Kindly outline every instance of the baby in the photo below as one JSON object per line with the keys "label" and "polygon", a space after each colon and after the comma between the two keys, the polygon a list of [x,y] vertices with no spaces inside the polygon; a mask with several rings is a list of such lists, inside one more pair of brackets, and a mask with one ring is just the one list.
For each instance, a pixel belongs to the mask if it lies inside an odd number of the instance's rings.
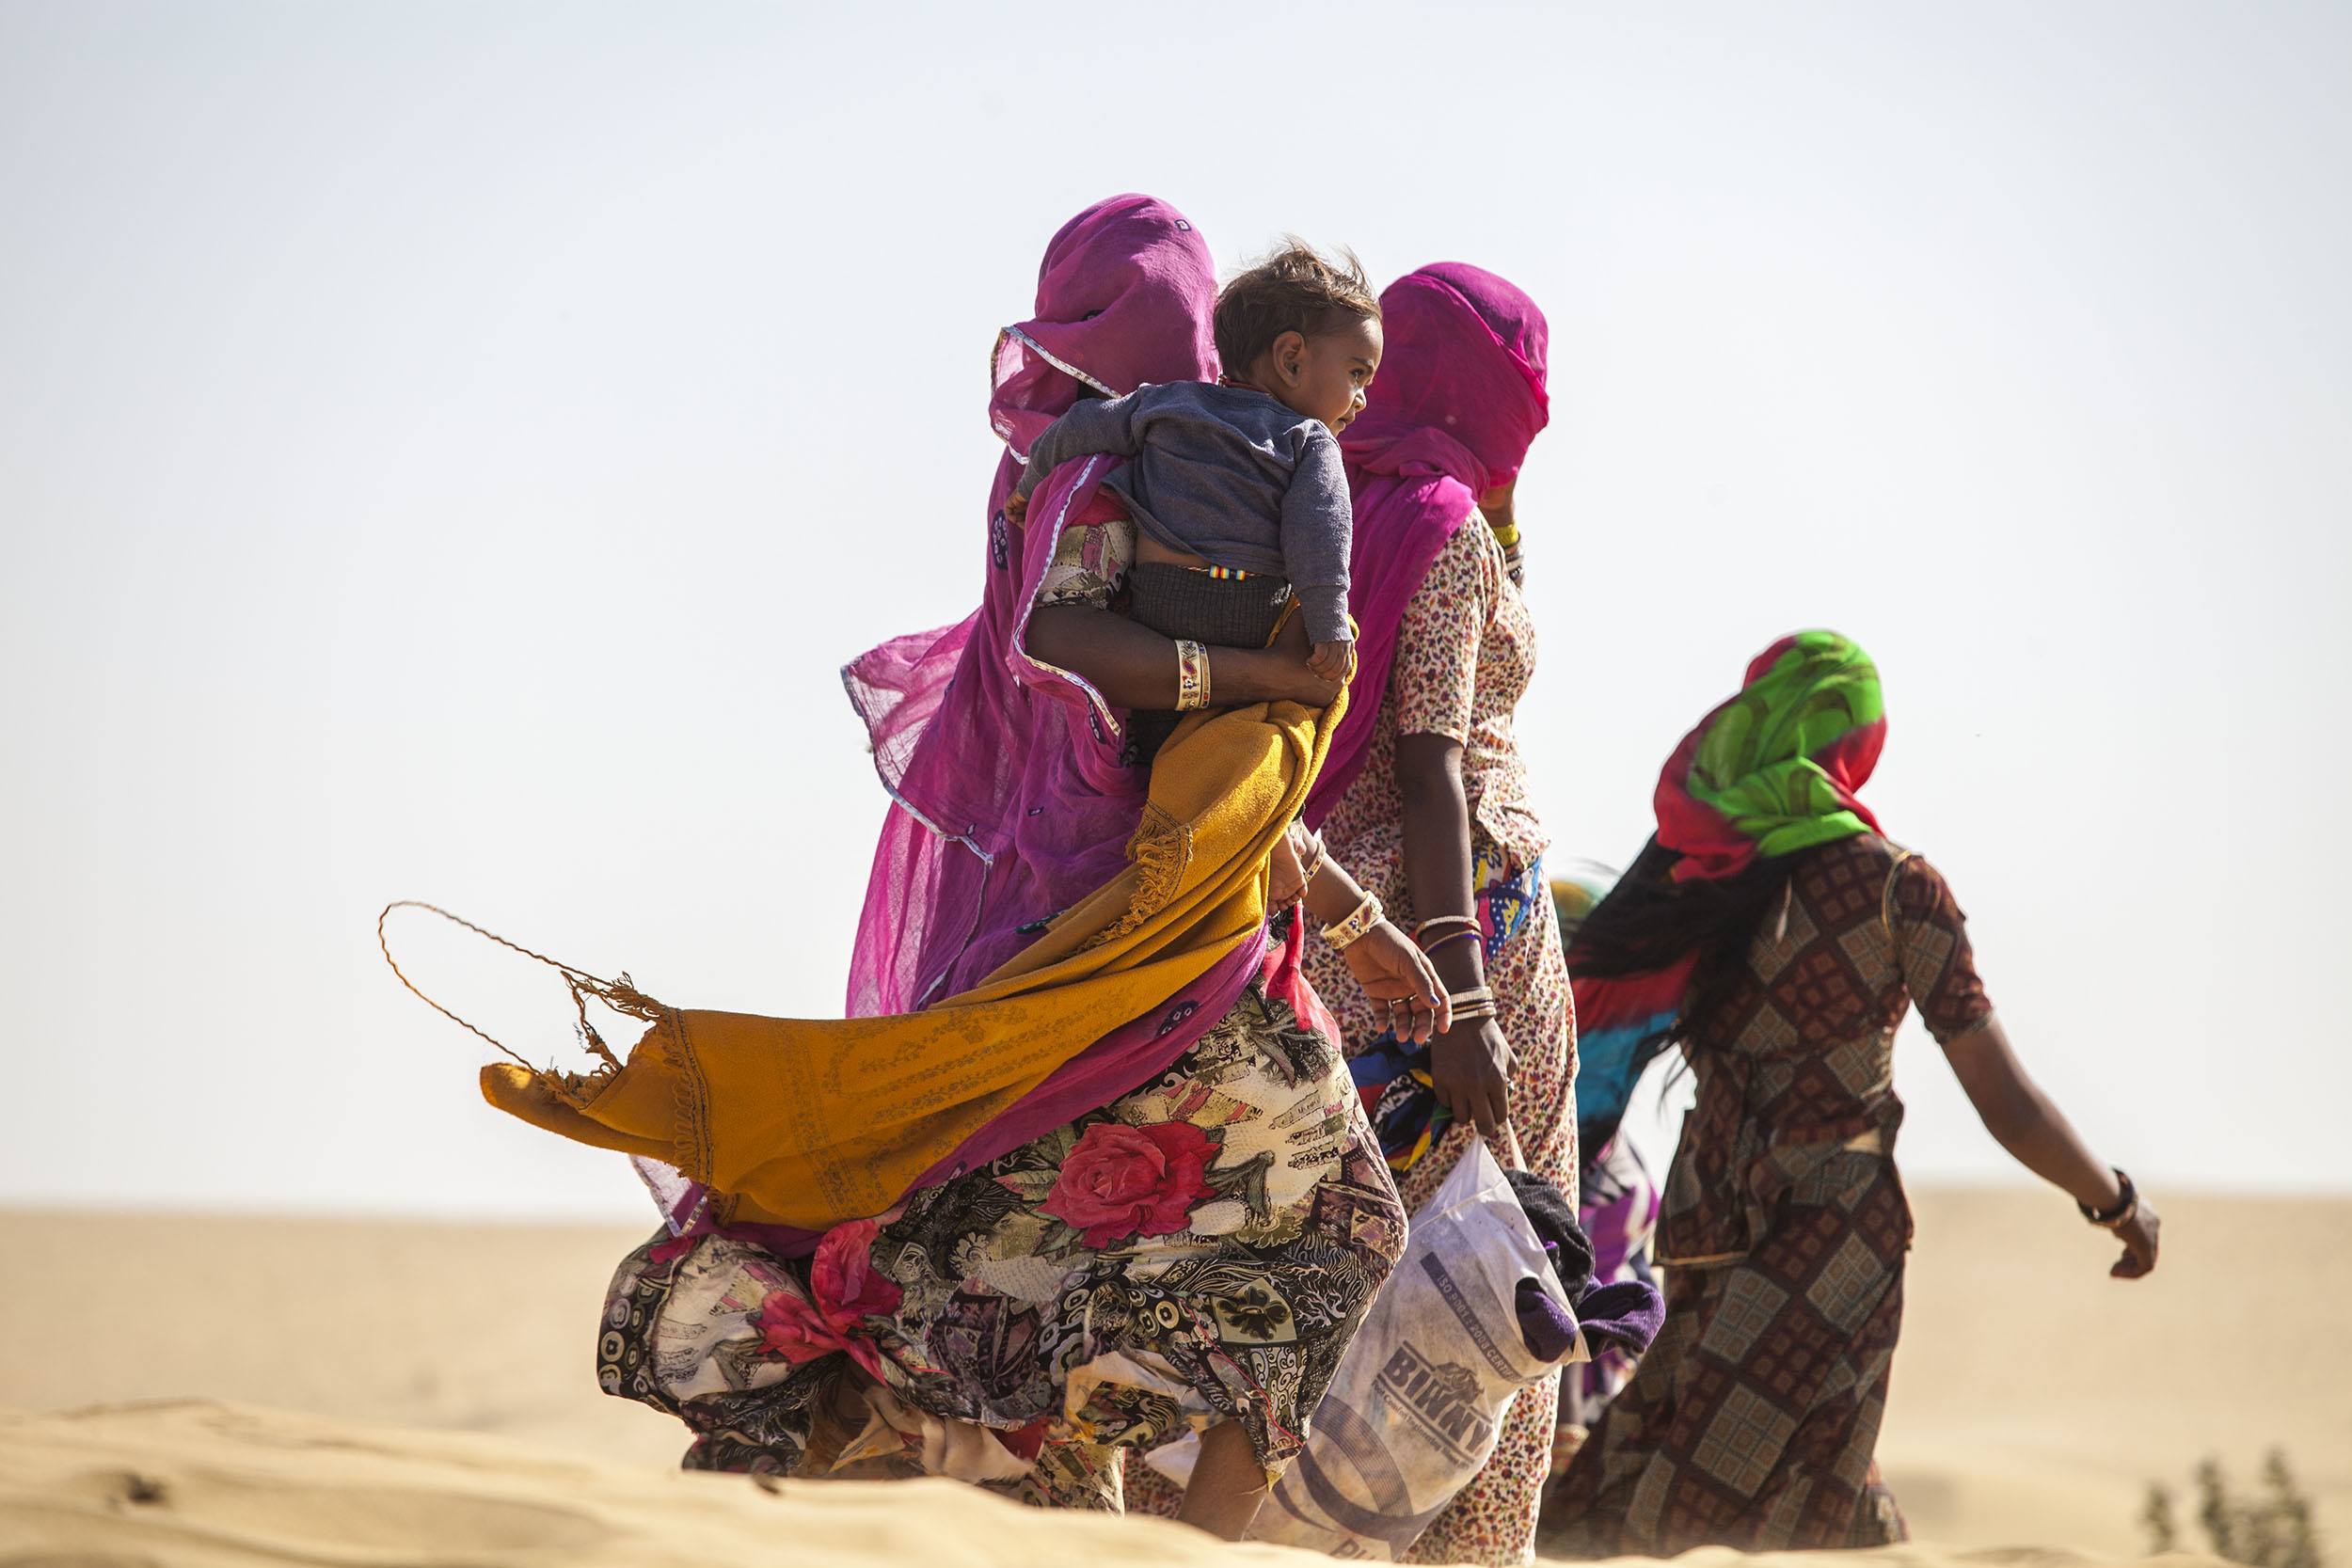
{"label": "baby", "polygon": [[1124,397],[1080,402],[1038,438],[1007,512],[1018,520],[1032,488],[1061,463],[1093,453],[1127,458],[1102,482],[1127,505],[1138,532],[1128,613],[1160,634],[1228,645],[1264,645],[1295,594],[1303,612],[1314,673],[1327,681],[1346,678],[1353,642],[1347,610],[1353,508],[1336,435],[1361,411],[1384,347],[1377,302],[1352,255],[1342,268],[1295,241],[1233,279],[1220,292],[1214,316],[1214,339],[1226,372],[1221,382],[1148,385]]}

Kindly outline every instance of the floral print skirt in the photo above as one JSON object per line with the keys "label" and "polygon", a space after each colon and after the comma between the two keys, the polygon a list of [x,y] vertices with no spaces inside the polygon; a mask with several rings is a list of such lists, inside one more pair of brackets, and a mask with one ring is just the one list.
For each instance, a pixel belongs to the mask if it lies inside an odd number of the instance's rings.
{"label": "floral print skirt", "polygon": [[1340,1357],[1405,1243],[1405,1215],[1334,1042],[1260,984],[1158,1079],[977,1170],[915,1194],[891,1214],[835,1227],[808,1260],[786,1261],[748,1241],[719,1235],[659,1236],[622,1261],[608,1296],[598,1370],[605,1390],[675,1413],[695,1433],[687,1467],[810,1475],[960,1474],[1042,1505],[1120,1509],[1122,1448],[1140,1450],[1226,1419],[1242,1421],[1270,1476],[1294,1457]]}

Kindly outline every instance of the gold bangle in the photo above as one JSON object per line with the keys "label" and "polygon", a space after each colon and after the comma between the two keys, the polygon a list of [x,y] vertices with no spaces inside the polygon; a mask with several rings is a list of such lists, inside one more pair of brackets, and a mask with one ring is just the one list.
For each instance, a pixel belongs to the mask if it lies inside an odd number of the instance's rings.
{"label": "gold bangle", "polygon": [[1302,866],[1301,882],[1302,888],[1310,884],[1325,866],[1327,861],[1327,851],[1325,842],[1320,834],[1309,832],[1307,837],[1311,857]]}
{"label": "gold bangle", "polygon": [[1366,935],[1385,919],[1385,912],[1375,894],[1366,891],[1362,901],[1352,913],[1341,922],[1325,926],[1324,934],[1326,942],[1336,951],[1343,951]]}
{"label": "gold bangle", "polygon": [[1179,639],[1175,643],[1178,659],[1179,689],[1175,705],[1175,711],[1187,712],[1208,706],[1210,689],[1206,651],[1199,641]]}

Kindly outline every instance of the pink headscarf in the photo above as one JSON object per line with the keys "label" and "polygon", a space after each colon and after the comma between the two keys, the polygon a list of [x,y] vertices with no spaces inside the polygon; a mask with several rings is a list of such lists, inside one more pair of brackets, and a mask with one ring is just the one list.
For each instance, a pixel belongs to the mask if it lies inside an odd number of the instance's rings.
{"label": "pink headscarf", "polygon": [[1213,260],[1196,230],[1170,206],[1146,196],[1112,197],[1080,213],[1053,236],[1041,265],[1035,317],[1001,333],[993,362],[992,428],[1009,444],[1013,475],[1041,433],[1078,400],[1082,385],[1117,396],[1142,385],[1215,379],[1218,369],[1212,330],[1216,288]]}
{"label": "pink headscarf", "polygon": [[1350,608],[1358,623],[1358,671],[1348,707],[1305,812],[1311,824],[1319,824],[1338,803],[1363,766],[1391,677],[1401,617],[1445,546],[1474,512],[1481,494],[1517,476],[1534,438],[1548,423],[1547,321],[1529,295],[1495,275],[1463,262],[1427,265],[1396,280],[1381,296],[1386,351],[1366,409],[1341,436],[1354,496]]}

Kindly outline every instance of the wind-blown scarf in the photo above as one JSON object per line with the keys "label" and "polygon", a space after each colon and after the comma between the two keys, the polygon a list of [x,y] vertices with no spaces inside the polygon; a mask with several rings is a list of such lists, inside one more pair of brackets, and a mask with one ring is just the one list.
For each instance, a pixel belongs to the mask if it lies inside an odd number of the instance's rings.
{"label": "wind-blown scarf", "polygon": [[1155,1056],[1199,1009],[1184,993],[1238,953],[1254,974],[1264,949],[1266,859],[1302,804],[1344,705],[1321,711],[1277,702],[1193,716],[1159,752],[1126,867],[1045,927],[1019,955],[976,987],[915,1013],[811,1022],[666,1007],[627,987],[591,984],[581,988],[651,1024],[623,1063],[584,1079],[502,1063],[483,1069],[482,1090],[492,1105],[578,1142],[668,1163],[710,1191],[714,1221],[811,1231],[881,1212],[1098,1040],[1120,1041],[1132,1056]]}
{"label": "wind-blown scarf", "polygon": [[1876,669],[1860,647],[1838,633],[1815,629],[1781,639],[1751,661],[1741,690],[1714,710],[1680,742],[1662,769],[1654,798],[1658,847],[1671,858],[1662,878],[1628,876],[1573,927],[1562,911],[1579,1032],[1578,1107],[1580,1142],[1596,1148],[1614,1133],[1640,1072],[1678,1031],[1700,955],[1697,946],[1659,952],[1655,967],[1613,975],[1591,973],[1597,941],[1684,883],[1731,879],[1758,863],[1878,830],[1877,820],[1856,796],[1873,769],[1885,737],[1883,701]]}
{"label": "wind-blown scarf", "polygon": [[1396,280],[1381,294],[1385,352],[1366,409],[1341,436],[1354,497],[1350,607],[1358,625],[1358,667],[1345,721],[1306,815],[1318,825],[1336,806],[1363,766],[1388,686],[1404,611],[1453,534],[1475,514],[1479,496],[1517,476],[1534,436],[1548,423],[1548,324],[1529,295],[1497,276],[1463,262],[1427,265]]}

